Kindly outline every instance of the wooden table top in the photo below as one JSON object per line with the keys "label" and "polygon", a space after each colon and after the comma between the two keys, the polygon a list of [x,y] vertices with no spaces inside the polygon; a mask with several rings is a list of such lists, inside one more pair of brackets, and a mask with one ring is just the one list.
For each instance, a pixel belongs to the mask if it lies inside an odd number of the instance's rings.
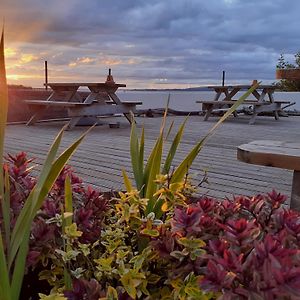
{"label": "wooden table top", "polygon": [[238,146],[237,151],[237,157],[238,159],[247,163],[281,168],[300,171],[300,143],[292,142],[288,142],[265,140],[260,140]]}
{"label": "wooden table top", "polygon": [[87,82],[83,83],[82,82],[78,83],[48,83],[47,85],[51,87],[76,87],[83,86],[100,87],[118,87],[116,88],[122,87],[126,87],[126,84],[108,83],[85,83]]}

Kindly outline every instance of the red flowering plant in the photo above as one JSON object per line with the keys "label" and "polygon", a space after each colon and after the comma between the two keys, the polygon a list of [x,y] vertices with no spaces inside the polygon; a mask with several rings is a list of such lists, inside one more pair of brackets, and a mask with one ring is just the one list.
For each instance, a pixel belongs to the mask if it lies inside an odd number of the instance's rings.
{"label": "red flowering plant", "polygon": [[[159,197],[170,197],[168,209],[160,220],[155,219],[154,214],[144,215],[148,200],[142,199],[136,190],[121,194],[117,198],[108,196],[90,188],[85,188],[80,178],[76,176],[69,166],[62,171],[35,218],[32,225],[29,253],[27,257],[27,272],[21,297],[29,295],[34,299],[39,299],[38,292],[50,294],[57,299],[116,299],[287,299],[298,299],[300,295],[300,214],[284,207],[286,197],[274,191],[266,195],[258,195],[254,197],[237,196],[231,201],[227,199],[222,201],[207,197],[196,198],[190,196],[191,188],[187,180],[173,191],[166,189],[167,181],[160,180]],[[9,155],[5,167],[10,174],[11,200],[11,222],[13,223],[25,201],[26,197],[34,185],[36,179],[31,174],[30,161],[24,152],[14,156]],[[72,223],[63,229],[63,217],[65,210],[65,180],[70,177],[73,203]],[[70,276],[73,285],[67,287],[64,278],[64,269]],[[36,285],[36,280],[42,280],[40,284]],[[48,297],[40,293],[41,299]],[[48,282],[49,286],[45,286],[42,282]]]}
{"label": "red flowering plant", "polygon": [[[36,215],[31,227],[31,234],[26,266],[28,275],[25,276],[25,283],[22,290],[23,296],[29,291],[31,295],[36,282],[31,282],[30,277],[37,281],[39,278],[36,273],[42,272],[41,278],[51,279],[45,274],[47,269],[56,266],[63,265],[57,250],[63,249],[64,239],[61,226],[63,209],[65,196],[65,180],[68,175],[70,179],[72,190],[73,214],[73,220],[81,234],[76,242],[84,248],[84,245],[94,243],[99,240],[101,230],[104,217],[108,209],[108,200],[109,196],[101,193],[89,187],[84,186],[81,179],[75,175],[71,167],[66,166],[60,174]],[[10,183],[10,209],[11,213],[10,218],[12,229],[19,214],[22,209],[29,194],[36,183],[36,179],[32,174],[32,168],[30,165],[33,159],[28,159],[26,153],[22,152],[14,156],[9,154],[6,158],[6,162],[4,168],[8,171]],[[2,224],[2,212],[0,209],[0,221]],[[37,272],[32,273],[32,270],[37,270]],[[55,281],[53,277],[50,278]]]}
{"label": "red flowering plant", "polygon": [[[173,274],[187,275],[191,272],[198,276],[202,276],[199,285],[203,290],[218,292],[220,299],[300,299],[300,213],[281,207],[287,197],[273,191],[266,195],[258,195],[254,197],[235,197],[233,201],[225,200],[221,202],[214,199],[204,197],[186,207],[180,207],[175,209],[170,228],[165,228],[158,239],[152,242],[154,246],[164,259],[172,262],[173,268],[169,269]],[[192,256],[188,253],[186,245],[180,245],[183,238],[191,242],[196,240],[204,242],[202,254]]]}

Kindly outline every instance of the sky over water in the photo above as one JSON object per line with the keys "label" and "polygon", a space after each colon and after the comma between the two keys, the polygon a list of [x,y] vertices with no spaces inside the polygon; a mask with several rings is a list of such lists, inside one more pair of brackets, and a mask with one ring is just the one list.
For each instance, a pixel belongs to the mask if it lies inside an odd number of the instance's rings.
{"label": "sky over water", "polygon": [[0,17],[5,17],[6,47],[6,63],[9,82],[13,84],[22,84],[41,87],[44,81],[44,61],[48,60],[49,70],[49,81],[57,82],[70,81],[87,81],[98,82],[104,81],[108,68],[111,68],[116,82],[126,83],[129,88],[151,88],[188,87],[220,83],[222,74],[222,70],[226,70],[226,81],[232,83],[248,83],[254,79],[263,80],[266,84],[275,81],[275,66],[280,53],[285,53],[287,60],[293,61],[293,54],[300,50],[299,22],[300,1],[296,0],[161,0],[105,0],[54,0],[50,1],[34,0],[0,0]]}

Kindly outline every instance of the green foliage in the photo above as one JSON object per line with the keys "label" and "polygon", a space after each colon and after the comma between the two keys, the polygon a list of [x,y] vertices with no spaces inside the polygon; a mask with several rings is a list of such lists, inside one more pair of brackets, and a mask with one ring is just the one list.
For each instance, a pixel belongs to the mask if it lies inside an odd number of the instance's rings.
{"label": "green foliage", "polygon": [[[164,114],[159,134],[152,150],[144,167],[144,148],[145,138],[144,127],[142,130],[140,142],[138,136],[135,122],[132,122],[130,142],[130,150],[132,167],[132,171],[134,176],[136,187],[142,198],[148,199],[145,215],[154,212],[157,218],[162,218],[164,211],[168,210],[168,203],[166,203],[166,197],[160,198],[158,197],[157,193],[160,175],[169,175],[169,181],[168,179],[169,186],[167,187],[173,189],[172,184],[176,185],[182,182],[193,162],[208,139],[228,116],[235,111],[238,106],[246,99],[259,84],[259,83],[251,87],[224,115],[211,129],[204,138],[200,139],[176,168],[175,168],[170,175],[170,168],[183,135],[187,118],[179,128],[175,136],[167,153],[164,164],[162,161],[165,141],[166,119],[170,96],[168,96],[167,107]],[[132,186],[125,171],[123,170],[124,181],[127,191],[131,190]],[[174,124],[172,124],[167,132],[168,137]]]}
{"label": "green foliage", "polygon": [[62,295],[64,294],[57,293],[49,295],[45,295],[41,293],[39,295],[40,299],[47,300],[67,300],[67,298]]}
{"label": "green foliage", "polygon": [[202,276],[195,276],[194,273],[190,273],[187,277],[183,279],[181,278],[177,278],[171,281],[171,284],[173,288],[174,289],[172,293],[173,295],[173,299],[178,299],[183,300],[187,299],[192,300],[207,300],[212,299],[214,295],[213,293],[209,293],[205,294],[199,289],[199,285],[201,281]]}
{"label": "green foliage", "polygon": [[[65,279],[65,273],[66,267],[73,280],[73,288],[77,291],[81,286],[77,286],[73,279],[90,281],[95,280],[99,286],[99,294],[92,299],[119,299],[119,295],[127,295],[133,299],[143,299],[147,297],[151,299],[197,299],[198,295],[202,295],[200,299],[211,299],[197,287],[197,280],[192,280],[193,276],[183,279],[189,274],[178,274],[175,278],[172,271],[172,263],[164,260],[154,248],[151,241],[160,239],[162,231],[170,230],[170,222],[173,212],[173,204],[170,204],[169,209],[166,213],[164,221],[155,218],[155,213],[146,214],[148,199],[142,198],[137,190],[132,189],[126,193],[120,192],[120,197],[110,200],[110,208],[106,214],[99,240],[94,243],[81,243],[79,240],[82,234],[75,222],[64,227],[64,246],[60,249],[56,249],[55,256],[49,256],[51,269],[40,272],[40,279],[46,279],[53,288],[53,295],[66,288]],[[183,238],[177,240],[178,251],[183,253],[184,257],[195,259],[204,253],[205,243],[199,239],[193,238]],[[176,198],[186,200],[184,187],[189,190],[190,184],[186,177],[183,182],[175,185],[167,192],[169,197],[177,203]],[[161,179],[157,193],[158,198],[166,197],[166,190],[162,187],[168,183]],[[181,291],[174,289],[176,279],[182,278]],[[59,220],[67,213],[61,211],[61,217],[57,216],[55,222],[59,225],[65,223]],[[174,255],[173,260],[180,263],[180,259]],[[75,291],[69,290],[67,295],[74,295]],[[80,295],[85,295],[83,290]],[[160,177],[165,178],[166,174]]]}
{"label": "green foliage", "polygon": [[[9,192],[10,188],[7,171],[0,173],[0,188],[1,204],[5,230],[0,237],[0,271],[1,275],[0,288],[0,300],[18,300],[25,271],[25,263],[28,250],[31,224],[44,199],[66,163],[78,146],[84,137],[83,135],[61,154],[56,158],[63,132],[63,128],[56,138],[50,149],[40,175],[35,186],[30,193],[27,200],[18,217],[11,233],[10,230],[9,220],[10,212],[10,208],[9,204],[10,196]],[[5,130],[7,115],[8,98],[4,57],[4,31],[3,29],[0,45],[0,100],[1,104],[0,117],[0,168],[3,169],[3,154]]]}

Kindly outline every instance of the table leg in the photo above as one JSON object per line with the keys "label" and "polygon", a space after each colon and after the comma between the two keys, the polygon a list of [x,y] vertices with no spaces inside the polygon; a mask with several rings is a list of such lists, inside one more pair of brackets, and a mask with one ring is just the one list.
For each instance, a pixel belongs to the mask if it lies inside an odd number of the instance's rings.
{"label": "table leg", "polygon": [[256,118],[258,114],[256,111],[256,107],[254,104],[253,109],[253,114],[249,121],[250,126],[251,125],[254,125]]}
{"label": "table leg", "polygon": [[204,121],[207,121],[209,117],[210,116],[213,109],[213,104],[203,104],[205,103],[202,104],[203,110],[207,110],[206,111],[204,118]]}
{"label": "table leg", "polygon": [[69,122],[66,130],[70,130],[74,128],[76,125],[83,126],[91,126],[95,124],[100,124],[99,120],[95,117],[89,117],[80,116],[76,117],[72,117]]}
{"label": "table leg", "polygon": [[[273,96],[273,92],[268,91],[268,96],[271,103],[275,103]],[[275,110],[274,113],[275,120],[279,120],[279,117],[278,110]]]}
{"label": "table leg", "polygon": [[46,109],[45,107],[41,108],[42,107],[38,108],[34,114],[30,117],[29,121],[27,121],[26,125],[29,126],[35,124],[35,123]]}
{"label": "table leg", "polygon": [[[118,97],[114,92],[109,91],[107,92],[110,97],[117,105],[122,103],[120,99]],[[129,113],[123,113],[123,114],[129,122],[131,125],[132,117],[131,119],[131,114]]]}
{"label": "table leg", "polygon": [[300,171],[296,171],[296,169],[293,174],[292,187],[291,200],[290,204],[290,208],[295,210],[300,211]]}
{"label": "table leg", "polygon": [[75,127],[75,126],[79,121],[82,117],[73,117],[69,122],[67,128],[67,130],[70,130]]}

